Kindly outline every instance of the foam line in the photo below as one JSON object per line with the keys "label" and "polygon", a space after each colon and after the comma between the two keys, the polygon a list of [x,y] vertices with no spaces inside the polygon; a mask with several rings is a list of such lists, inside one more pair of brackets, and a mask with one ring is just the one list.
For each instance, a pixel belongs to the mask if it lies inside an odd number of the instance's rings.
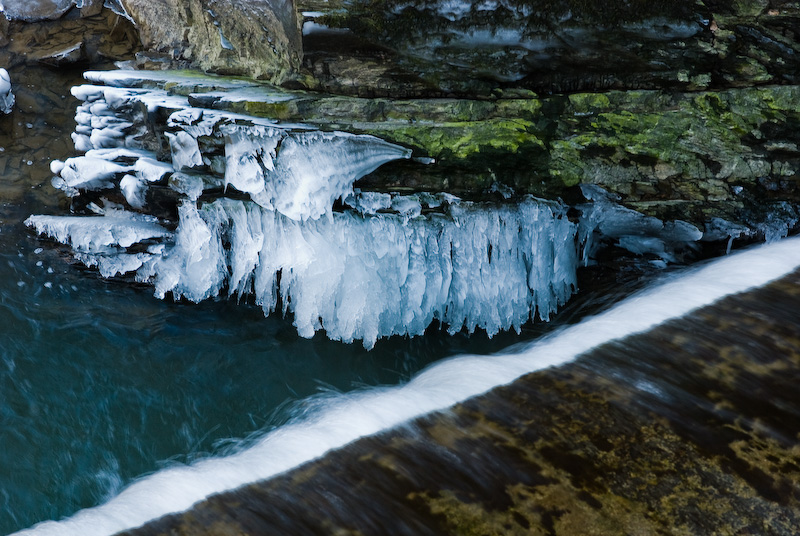
{"label": "foam line", "polygon": [[724,296],[764,285],[800,267],[800,236],[734,254],[690,270],[631,297],[609,310],[553,334],[514,352],[489,356],[461,356],[433,365],[402,386],[371,389],[317,399],[304,418],[269,433],[250,448],[230,456],[205,460],[190,466],[169,468],[146,477],[130,486],[106,504],[79,512],[71,518],[56,522],[45,522],[16,534],[29,536],[60,535],[104,535],[135,527],[166,514],[184,510],[211,494],[270,477],[318,457],[330,450],[396,425],[425,413],[445,408],[536,370],[565,363],[598,345],[642,331],[716,301]]}

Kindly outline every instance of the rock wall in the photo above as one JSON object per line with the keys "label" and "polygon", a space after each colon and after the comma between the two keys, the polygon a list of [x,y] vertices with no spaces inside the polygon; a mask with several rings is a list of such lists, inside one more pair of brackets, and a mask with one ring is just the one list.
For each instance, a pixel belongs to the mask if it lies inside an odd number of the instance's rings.
{"label": "rock wall", "polygon": [[213,72],[264,79],[279,83],[296,74],[302,58],[302,43],[293,0],[238,0],[234,1],[198,0],[187,2],[172,0],[42,0],[32,1],[10,0],[3,5],[0,21],[0,63],[8,67],[24,63],[41,62],[51,65],[90,64],[97,66],[121,60],[135,60],[137,66],[146,68],[193,67]]}
{"label": "rock wall", "polygon": [[419,160],[387,166],[356,183],[361,189],[408,192],[447,191],[466,198],[509,197],[526,194],[581,203],[580,185],[597,185],[617,196],[627,206],[663,220],[682,219],[702,228],[716,218],[754,227],[765,222],[770,212],[786,212],[787,221],[797,221],[798,192],[797,183],[800,166],[800,86],[787,85],[691,92],[674,92],[661,90],[578,93],[542,97],[525,90],[497,90],[490,99],[408,99],[364,98],[322,95],[309,92],[284,92],[280,99],[267,87],[189,95],[197,105],[287,121],[308,121],[324,128],[371,134],[411,148]]}
{"label": "rock wall", "polygon": [[192,0],[188,2],[173,0],[122,0],[122,6],[139,30],[143,46],[148,50],[163,53],[174,59],[184,59],[204,70],[226,74],[242,75],[281,82],[299,68],[302,55],[300,34],[293,0],[237,0],[233,2],[210,0]]}
{"label": "rock wall", "polygon": [[799,3],[782,0],[746,0],[739,2],[671,0],[600,4],[578,0],[493,0],[479,3],[436,0],[378,0],[330,1],[300,0],[299,7],[305,14],[305,66],[312,74],[311,84],[327,91],[365,96],[406,96],[489,95],[496,88],[520,87],[543,93],[629,89],[695,90],[798,82],[800,50],[797,43]]}

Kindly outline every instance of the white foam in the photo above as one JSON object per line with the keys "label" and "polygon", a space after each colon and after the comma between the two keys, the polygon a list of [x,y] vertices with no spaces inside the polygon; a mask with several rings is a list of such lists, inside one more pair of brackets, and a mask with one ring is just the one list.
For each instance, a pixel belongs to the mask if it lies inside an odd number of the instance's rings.
{"label": "white foam", "polygon": [[157,472],[130,486],[105,505],[82,511],[71,518],[58,522],[46,522],[17,534],[29,536],[62,535],[103,535],[134,527],[166,514],[183,510],[211,494],[276,475],[322,455],[327,451],[426,413],[444,408],[538,369],[565,363],[600,344],[645,330],[715,301],[727,295],[763,285],[796,269],[800,264],[800,238],[795,237],[732,255],[685,273],[624,301],[607,312],[587,319],[513,353],[490,356],[463,356],[439,363],[422,372],[406,385],[390,388],[378,388],[322,399],[306,419],[279,428],[246,450],[227,457],[205,460],[190,466],[177,467]]}

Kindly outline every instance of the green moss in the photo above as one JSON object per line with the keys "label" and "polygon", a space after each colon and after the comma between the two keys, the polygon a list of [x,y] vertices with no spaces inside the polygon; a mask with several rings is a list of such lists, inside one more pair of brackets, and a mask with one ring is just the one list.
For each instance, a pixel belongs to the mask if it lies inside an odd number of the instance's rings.
{"label": "green moss", "polygon": [[519,119],[492,119],[485,121],[456,122],[431,125],[422,123],[394,127],[383,130],[379,125],[374,133],[391,141],[412,147],[438,160],[448,160],[465,159],[490,149],[498,150],[510,153],[515,153],[522,149],[529,149],[533,148],[544,149],[545,145],[537,135],[535,124],[530,121]]}
{"label": "green moss", "polygon": [[274,102],[268,102],[248,101],[244,103],[242,111],[248,114],[275,119],[284,120],[290,119],[296,112],[296,108],[293,103],[288,101]]}
{"label": "green moss", "polygon": [[581,93],[577,94],[569,95],[569,102],[574,113],[580,114],[585,113],[595,113],[602,110],[607,110],[610,108],[611,104],[608,94],[600,93]]}

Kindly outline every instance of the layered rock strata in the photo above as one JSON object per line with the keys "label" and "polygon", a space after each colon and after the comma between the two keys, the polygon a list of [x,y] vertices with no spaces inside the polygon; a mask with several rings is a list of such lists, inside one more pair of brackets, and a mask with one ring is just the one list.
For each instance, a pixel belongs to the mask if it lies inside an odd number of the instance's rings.
{"label": "layered rock strata", "polygon": [[585,200],[580,185],[600,186],[628,208],[665,221],[681,219],[709,232],[708,239],[722,239],[717,230],[727,221],[734,235],[775,235],[766,225],[771,223],[787,232],[797,221],[800,119],[798,86],[774,86],[676,94],[662,91],[580,93],[542,98],[530,93],[502,92],[490,99],[368,99],[284,90],[250,81],[205,77],[189,73],[179,77],[122,71],[115,74],[89,76],[121,86],[166,88],[168,94],[185,97],[192,106],[286,123],[310,123],[325,131],[339,130],[372,135],[412,149],[416,159],[385,166],[355,182],[364,191],[416,193],[446,191],[470,200],[509,199],[528,194],[580,204]]}
{"label": "layered rock strata", "polygon": [[610,5],[574,0],[494,0],[483,2],[431,0],[328,1],[302,0],[298,4],[304,18],[305,66],[311,74],[310,86],[345,95],[410,97],[459,95],[488,96],[493,90],[514,87],[549,93],[619,89],[666,89],[684,91],[798,82],[798,3],[784,0],[752,0],[737,2],[668,0],[660,2],[634,1]]}

